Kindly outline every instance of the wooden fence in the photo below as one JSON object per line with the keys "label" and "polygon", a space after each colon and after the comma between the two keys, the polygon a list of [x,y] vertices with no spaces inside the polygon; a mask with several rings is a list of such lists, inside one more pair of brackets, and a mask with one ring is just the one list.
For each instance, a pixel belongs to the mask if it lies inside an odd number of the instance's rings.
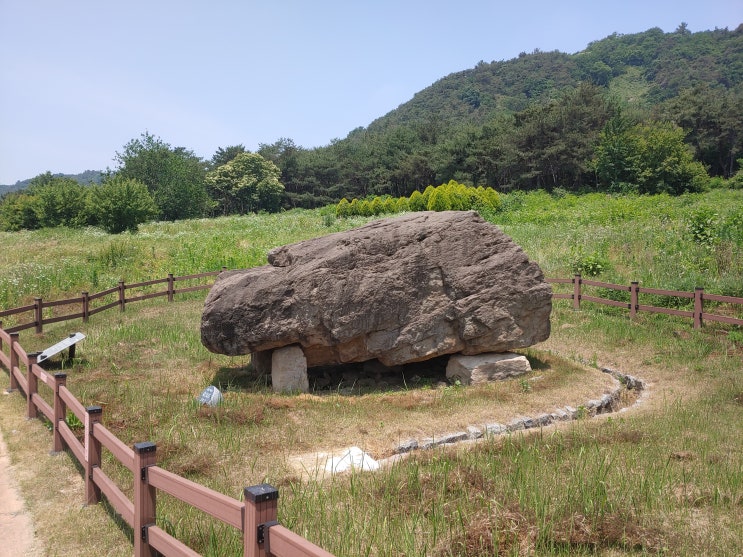
{"label": "wooden fence", "polygon": [[[4,329],[0,321],[0,364],[10,375],[10,391],[22,390],[27,400],[27,418],[36,418],[41,414],[52,423],[53,451],[69,450],[84,470],[86,502],[94,505],[104,496],[115,510],[134,530],[134,556],[153,556],[155,551],[167,556],[194,556],[199,555],[156,525],[158,491],[168,494],[239,530],[242,534],[244,555],[250,557],[273,555],[280,557],[333,557],[329,553],[277,523],[278,490],[266,484],[245,488],[242,502],[162,469],[156,464],[157,446],[151,442],[136,443],[131,447],[127,446],[102,424],[102,407],[96,406],[84,407],[68,389],[64,373],[49,374],[37,362],[40,353],[26,353],[19,341],[19,331],[32,328],[41,333],[45,324],[81,318],[86,322],[91,315],[116,307],[123,311],[128,303],[162,296],[173,302],[175,294],[211,288],[210,283],[176,289],[176,283],[214,277],[220,272],[214,272],[154,280],[127,285],[122,280],[116,287],[91,295],[85,292],[78,298],[48,302],[36,297],[34,304],[2,311],[0,317],[20,315],[33,312],[33,320]],[[742,314],[743,298],[708,294],[698,287],[693,293],[640,287],[637,281],[625,286],[583,279],[579,274],[570,279],[548,278],[549,284],[571,284],[571,292],[553,292],[553,299],[571,299],[576,310],[584,301],[628,309],[631,318],[641,311],[692,318],[694,328],[700,328],[705,320],[743,326],[743,318],[704,312],[705,301],[734,306],[737,314]],[[131,501],[101,467],[104,448],[134,476],[134,497]],[[644,296],[661,296],[693,301],[693,310],[684,310],[639,303]],[[66,422],[68,410],[84,425],[84,435],[80,441]],[[627,297],[626,301],[592,295],[585,287],[617,292],[619,297]],[[136,289],[146,289],[159,284],[167,284],[166,290],[141,293],[127,297],[127,292]],[[59,311],[61,307],[79,305],[80,310],[45,317],[45,310]],[[52,404],[39,394],[39,385],[50,388]]]}
{"label": "wooden fence", "polygon": [[[243,555],[247,557],[332,557],[331,554],[276,522],[278,491],[267,483],[246,488],[240,501],[167,471],[156,464],[157,446],[151,442],[136,443],[130,448],[102,424],[103,411],[100,406],[85,407],[67,387],[65,373],[48,373],[37,362],[40,352],[27,353],[19,342],[19,330],[34,327],[40,333],[44,324],[71,319],[86,318],[95,313],[118,306],[123,311],[126,303],[166,295],[171,302],[174,294],[208,288],[212,285],[201,285],[178,289],[173,288],[177,281],[197,279],[219,274],[218,273],[174,277],[130,285],[120,282],[118,287],[90,296],[56,302],[43,303],[37,297],[36,304],[2,312],[3,316],[34,311],[34,321],[5,330],[0,326],[0,364],[9,374],[9,392],[21,391],[27,399],[26,414],[29,419],[43,416],[52,424],[53,452],[59,452],[67,449],[84,470],[86,504],[97,504],[104,495],[112,507],[133,530],[134,555],[151,557],[157,554],[178,557],[191,557],[199,554],[157,526],[157,493],[163,492],[239,530],[243,540]],[[133,500],[129,499],[102,467],[102,449],[109,451],[113,458],[131,472],[133,480]],[[43,308],[82,303],[82,312],[47,318],[42,317]],[[165,292],[144,294],[128,298],[124,295],[128,289],[164,283],[169,284]],[[68,411],[85,425],[82,440],[77,437],[66,421]],[[117,293],[117,300],[91,309],[90,301]],[[39,392],[39,387],[49,388],[45,395]]]}
{"label": "wooden fence", "polygon": [[[94,294],[82,292],[80,297],[53,301],[44,301],[39,297],[34,298],[34,303],[24,306],[0,311],[0,318],[28,314],[32,314],[32,319],[7,328],[5,332],[16,332],[34,327],[37,334],[43,333],[43,325],[81,318],[86,323],[91,315],[116,307],[123,311],[128,303],[159,297],[165,297],[172,303],[176,294],[208,289],[212,287],[211,283],[187,286],[176,288],[177,283],[215,277],[223,271],[219,271],[175,277],[171,273],[165,278],[130,284],[120,281],[117,286]],[[151,287],[160,284],[167,284],[166,290],[148,291]],[[127,294],[135,290],[140,291],[135,295]],[[45,315],[51,310],[52,315]],[[69,309],[72,305],[72,311],[64,311]]]}
{"label": "wooden fence", "polygon": [[[630,318],[634,318],[638,312],[660,313],[682,317],[691,318],[695,329],[700,329],[705,321],[720,322],[735,325],[743,325],[743,298],[705,293],[703,288],[697,287],[694,292],[689,292],[640,287],[639,282],[631,282],[629,286],[625,286],[584,279],[579,274],[570,279],[556,278],[548,278],[547,282],[554,284],[572,284],[572,291],[552,294],[553,299],[572,299],[574,309],[579,310],[582,302],[590,302],[628,309]],[[693,300],[693,309],[676,309],[666,306],[656,306],[640,302],[647,296],[662,297],[678,306],[682,300]],[[715,302],[718,308],[723,304],[732,308],[729,312],[742,317],[708,312],[704,310],[705,302]],[[617,293],[617,298],[626,298],[626,300],[600,297],[586,291],[585,286]]]}

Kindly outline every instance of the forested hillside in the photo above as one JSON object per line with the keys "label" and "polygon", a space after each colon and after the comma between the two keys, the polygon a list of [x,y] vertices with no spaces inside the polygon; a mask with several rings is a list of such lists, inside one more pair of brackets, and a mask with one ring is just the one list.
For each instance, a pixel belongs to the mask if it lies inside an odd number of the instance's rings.
{"label": "forested hillside", "polygon": [[[743,25],[733,31],[719,30],[692,33],[682,24],[673,34],[657,28],[633,35],[614,35],[592,43],[576,54],[535,51],[507,61],[480,62],[473,68],[444,77],[395,110],[321,149],[304,150],[285,138],[258,151],[282,168],[282,180],[292,203],[304,205],[373,194],[409,195],[413,190],[454,180],[468,184],[490,186],[502,191],[561,188],[573,191],[631,188],[623,177],[597,175],[594,158],[608,127],[614,131],[614,139],[641,123],[645,127],[631,132],[642,143],[679,134],[711,176],[729,177],[736,173],[743,148]],[[682,187],[659,185],[670,192]]]}
{"label": "forested hillside", "polygon": [[47,173],[33,179],[25,191],[6,194],[0,204],[0,229],[15,230],[54,226],[99,225],[110,231],[135,230],[139,223],[155,218],[167,220],[317,206],[348,200],[384,196],[403,198],[432,186],[454,182],[467,186],[489,188],[500,192],[539,190],[550,192],[666,193],[676,195],[720,186],[743,187],[743,24],[733,31],[722,29],[692,33],[682,24],[671,34],[655,28],[639,34],[606,36],[574,54],[535,51],[507,61],[480,62],[473,68],[444,77],[386,115],[323,147],[305,148],[284,137],[251,153],[241,145],[222,146],[206,161],[185,147],[173,146],[148,132],[126,144],[114,157],[118,166],[105,174],[102,186],[85,189],[69,178]]}

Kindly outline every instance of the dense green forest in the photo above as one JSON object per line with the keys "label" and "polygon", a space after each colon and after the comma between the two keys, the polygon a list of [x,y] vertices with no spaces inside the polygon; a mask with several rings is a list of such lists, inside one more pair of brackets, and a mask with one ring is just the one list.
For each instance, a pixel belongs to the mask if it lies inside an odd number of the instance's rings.
{"label": "dense green forest", "polygon": [[386,196],[401,198],[450,181],[476,188],[480,186],[502,192],[538,190],[578,193],[597,191],[646,194],[695,192],[722,185],[740,187],[743,152],[743,24],[733,31],[725,29],[692,33],[682,24],[671,34],[656,28],[638,34],[613,35],[589,44],[583,51],[574,54],[535,51],[507,61],[480,62],[473,68],[446,76],[384,116],[323,147],[305,148],[284,137],[251,153],[243,145],[222,146],[206,161],[184,147],[174,147],[148,132],[129,142],[115,156],[118,167],[103,174],[103,183],[84,188],[71,178],[47,173],[34,178],[24,190],[7,193],[0,204],[0,229],[15,230],[62,225],[72,226],[93,225],[112,231],[135,230],[139,223],[156,218],[166,220],[327,205],[338,201]]}
{"label": "dense green forest", "polygon": [[[481,62],[474,68],[446,76],[385,116],[323,148],[308,150],[299,148],[286,138],[258,150],[280,167],[289,202],[302,205],[374,194],[409,195],[414,191],[453,180],[473,186],[490,186],[500,191],[562,188],[573,192],[605,190],[680,191],[701,187],[690,184],[700,169],[688,165],[675,176],[646,176],[648,168],[666,160],[685,156],[678,143],[679,136],[697,163],[701,163],[710,177],[730,178],[738,169],[743,150],[743,25],[734,31],[722,30],[690,33],[683,24],[672,34],[656,28],[639,34],[611,36],[589,44],[584,51],[574,54],[536,51],[508,61]],[[664,140],[667,151],[649,152],[656,138]],[[595,160],[600,152],[604,161]]]}

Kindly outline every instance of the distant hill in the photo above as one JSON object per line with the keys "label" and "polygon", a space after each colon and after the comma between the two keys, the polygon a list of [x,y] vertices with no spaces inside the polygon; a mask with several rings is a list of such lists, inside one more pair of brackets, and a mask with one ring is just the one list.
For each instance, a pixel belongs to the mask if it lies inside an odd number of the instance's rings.
{"label": "distant hill", "polygon": [[[101,183],[103,174],[102,171],[91,170],[87,170],[78,174],[67,174],[59,173],[51,174],[55,177],[69,178],[74,180],[83,185],[88,185],[94,183]],[[12,191],[16,191],[24,189],[28,187],[33,178],[29,178],[21,181],[17,181],[14,185],[0,185],[0,196]]]}
{"label": "distant hill", "polygon": [[488,185],[502,191],[563,188],[572,191],[590,191],[598,187],[591,165],[600,134],[609,121],[621,114],[627,122],[670,122],[686,132],[686,142],[711,176],[731,177],[738,169],[737,161],[743,153],[743,103],[743,26],[692,33],[683,23],[671,34],[657,28],[629,35],[614,34],[588,44],[584,50],[573,54],[535,50],[507,61],[481,61],[471,68],[444,76],[395,109],[321,148],[303,149],[285,138],[258,151],[280,166],[289,206],[315,206],[340,199],[388,194],[397,197],[454,179],[472,185]]}
{"label": "distant hill", "polygon": [[450,74],[414,95],[413,99],[368,125],[368,131],[379,131],[390,127],[421,125],[432,121],[451,124],[473,123],[483,124],[498,114],[518,112],[535,102],[554,98],[584,81],[612,89],[622,100],[649,106],[678,95],[680,91],[703,83],[731,88],[743,82],[743,23],[734,32],[725,29],[692,33],[683,24],[673,33],[665,33],[658,27],[644,32],[625,35],[615,34],[589,44],[583,51],[573,54],[535,50],[507,61],[479,62],[474,68]]}

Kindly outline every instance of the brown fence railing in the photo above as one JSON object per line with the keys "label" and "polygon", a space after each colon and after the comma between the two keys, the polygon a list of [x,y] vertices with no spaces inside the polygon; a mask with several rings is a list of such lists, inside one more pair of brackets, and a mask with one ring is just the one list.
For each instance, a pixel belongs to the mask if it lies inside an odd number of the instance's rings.
{"label": "brown fence railing", "polygon": [[[33,320],[4,329],[0,321],[0,366],[10,374],[10,391],[23,391],[27,401],[27,418],[36,418],[42,415],[52,423],[53,451],[58,452],[67,448],[84,469],[86,502],[95,505],[104,495],[115,511],[134,529],[134,556],[151,556],[158,552],[167,556],[197,556],[196,552],[157,526],[157,492],[161,491],[239,530],[242,534],[244,555],[250,557],[276,556],[281,557],[333,557],[329,553],[277,523],[278,490],[266,484],[244,488],[243,501],[236,500],[156,466],[157,446],[151,442],[135,443],[132,449],[102,425],[102,407],[96,406],[84,407],[68,389],[64,373],[49,374],[37,362],[40,353],[26,353],[19,341],[19,331],[33,327],[40,334],[45,324],[81,318],[86,322],[91,315],[117,306],[123,312],[127,303],[163,296],[172,302],[175,294],[211,288],[211,283],[175,288],[177,282],[198,280],[218,275],[219,271],[179,277],[175,276],[127,285],[122,280],[116,287],[91,295],[85,292],[78,298],[48,302],[36,297],[34,304],[1,311],[0,318],[33,312]],[[663,313],[693,319],[693,328],[700,328],[705,320],[743,326],[743,318],[703,311],[705,301],[732,306],[736,315],[742,315],[743,298],[708,294],[698,287],[693,293],[640,287],[637,281],[625,286],[584,279],[578,274],[571,278],[547,278],[547,282],[558,285],[571,285],[569,292],[553,292],[553,299],[571,299],[575,309],[579,309],[584,301],[628,309],[631,318],[639,312]],[[102,452],[104,448],[133,475],[135,496],[130,500],[102,468]],[[693,300],[693,309],[685,310],[639,303],[647,295]],[[68,410],[84,425],[84,435],[79,440],[65,420]],[[627,301],[593,295],[585,287],[616,292]],[[55,315],[45,316],[46,309],[80,305],[80,310]],[[164,291],[141,291],[159,284],[168,284]],[[39,392],[39,385],[48,387],[50,403]],[[141,290],[135,295],[126,295],[135,288]]]}
{"label": "brown fence railing", "polygon": [[[176,294],[210,289],[213,283],[204,283],[203,279],[218,276],[221,271],[175,277],[171,273],[165,278],[130,284],[120,281],[117,286],[94,294],[82,292],[80,297],[46,302],[39,297],[34,298],[34,304],[0,311],[0,318],[28,314],[32,314],[33,318],[6,328],[6,332],[16,332],[35,327],[35,332],[39,334],[43,332],[43,326],[57,322],[82,318],[85,323],[94,314],[116,307],[123,311],[128,303],[160,297],[166,297],[172,303]],[[177,283],[201,280],[202,283],[190,286],[177,287]],[[167,284],[165,290],[151,291],[151,287],[161,284]]]}
{"label": "brown fence railing", "polygon": [[[705,321],[719,322],[736,325],[743,325],[743,298],[705,293],[703,288],[697,287],[694,292],[689,292],[641,287],[638,282],[632,282],[626,286],[585,279],[576,274],[573,278],[549,278],[545,280],[552,284],[572,284],[572,292],[553,292],[552,299],[571,299],[575,310],[581,309],[581,302],[590,302],[627,309],[631,318],[635,317],[638,312],[660,313],[682,317],[691,318],[695,329],[701,328]],[[705,302],[714,302],[718,309],[727,306],[731,315],[724,315],[705,311]],[[661,297],[669,304],[666,306],[658,306],[640,302],[648,296]],[[618,293],[617,299],[602,297],[593,294],[596,288]],[[672,306],[683,306],[683,300],[693,300],[690,309],[679,309]]]}
{"label": "brown fence railing", "polygon": [[[84,470],[86,504],[97,504],[104,495],[111,506],[134,531],[134,556],[152,556],[156,554],[179,557],[194,556],[199,554],[157,526],[157,493],[163,492],[239,530],[243,540],[243,556],[262,557],[270,555],[281,557],[333,557],[330,553],[278,524],[277,519],[278,490],[267,484],[245,487],[242,502],[172,473],[156,465],[157,446],[151,442],[135,443],[131,449],[102,424],[102,408],[98,406],[84,407],[66,386],[66,373],[49,374],[36,362],[40,353],[27,353],[19,342],[19,333],[0,329],[0,364],[10,375],[10,391],[22,391],[27,400],[26,413],[28,418],[44,417],[52,424],[53,452],[68,450]],[[129,499],[102,467],[102,452],[104,448],[132,474],[134,486],[133,500]],[[79,440],[65,419],[69,411],[84,425],[84,434]],[[39,387],[48,387],[47,393],[39,393]]]}

